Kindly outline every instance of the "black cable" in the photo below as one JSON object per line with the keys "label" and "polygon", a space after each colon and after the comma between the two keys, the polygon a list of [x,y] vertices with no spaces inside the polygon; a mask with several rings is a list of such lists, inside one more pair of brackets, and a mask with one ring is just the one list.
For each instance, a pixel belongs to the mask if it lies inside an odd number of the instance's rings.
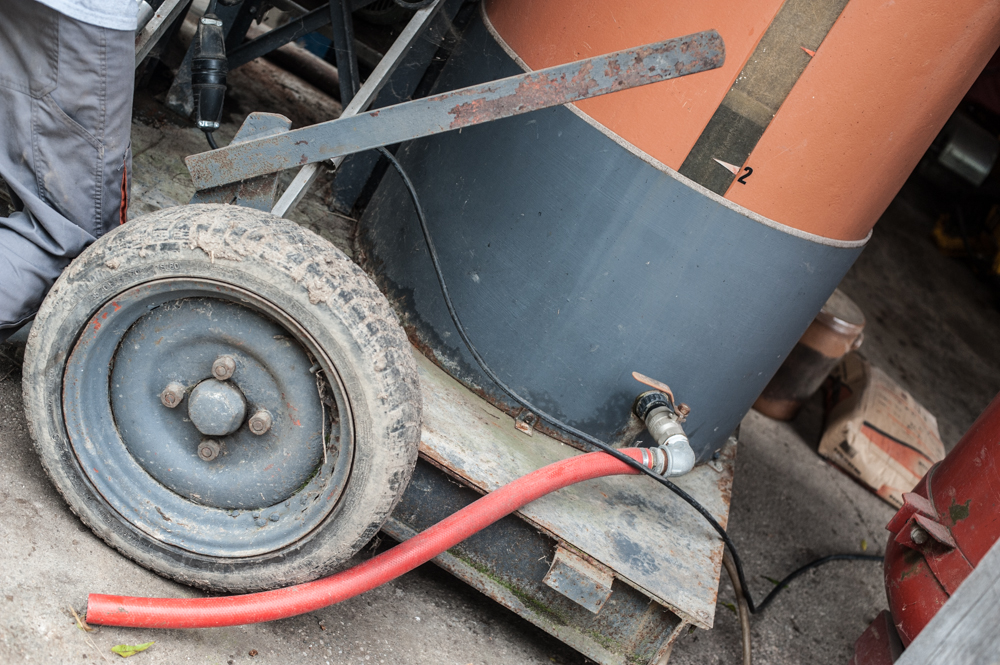
{"label": "black cable", "polygon": [[799,568],[781,580],[756,608],[756,611],[763,611],[773,600],[780,591],[787,587],[790,582],[807,571],[833,561],[844,560],[882,561],[884,556],[878,555],[848,554],[835,554],[815,560]]}
{"label": "black cable", "polygon": [[660,475],[602,441],[565,423],[537,407],[516,393],[491,370],[468,336],[455,308],[445,281],[437,252],[428,229],[425,216],[414,185],[394,155],[382,146],[374,149],[387,159],[402,179],[412,201],[448,312],[463,342],[483,372],[509,397],[549,424],[583,440],[631,467],[647,475],[666,487],[700,513],[719,535],[731,553],[742,591],[751,613],[755,613],[770,603],[774,596],[795,577],[809,569],[835,559],[865,558],[873,556],[847,554],[830,556],[810,563],[785,578],[765,599],[759,609],[754,603],[750,594],[741,560],[734,544],[725,530],[708,510],[690,495],[668,479]]}
{"label": "black cable", "polygon": [[211,149],[215,150],[220,149],[216,142],[214,138],[213,132],[204,132]]}

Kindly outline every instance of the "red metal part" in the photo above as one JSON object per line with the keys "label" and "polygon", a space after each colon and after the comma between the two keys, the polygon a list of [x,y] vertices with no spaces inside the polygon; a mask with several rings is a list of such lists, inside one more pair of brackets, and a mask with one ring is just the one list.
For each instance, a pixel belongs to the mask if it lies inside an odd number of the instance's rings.
{"label": "red metal part", "polygon": [[892,665],[902,652],[902,645],[894,627],[892,617],[888,611],[883,610],[855,643],[855,653],[848,665]]}
{"label": "red metal part", "polygon": [[962,552],[972,565],[976,566],[1000,536],[1000,436],[1000,396],[994,399],[948,456],[929,475],[931,492],[929,496],[940,517],[941,523],[948,527]]}
{"label": "red metal part", "polygon": [[[932,468],[912,492],[904,495],[904,505],[886,527],[892,534],[887,545],[884,566],[887,594],[893,621],[903,645],[908,646],[970,573],[1000,536],[1000,395],[998,395],[944,460]],[[876,662],[857,659],[858,663]]]}

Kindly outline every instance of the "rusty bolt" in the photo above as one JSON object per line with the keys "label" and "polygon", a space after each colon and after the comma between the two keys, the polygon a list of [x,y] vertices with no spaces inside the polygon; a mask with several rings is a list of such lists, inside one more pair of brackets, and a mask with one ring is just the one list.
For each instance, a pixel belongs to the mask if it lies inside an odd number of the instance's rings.
{"label": "rusty bolt", "polygon": [[923,545],[929,540],[929,534],[921,526],[914,524],[911,529],[910,534],[911,540],[918,545]]}
{"label": "rusty bolt", "polygon": [[270,413],[264,409],[260,409],[249,419],[248,424],[251,433],[259,436],[265,434],[270,428],[273,422],[273,419]]}
{"label": "rusty bolt", "polygon": [[168,408],[174,409],[180,404],[184,397],[185,393],[185,389],[183,385],[177,382],[170,382],[160,394],[161,403]]}
{"label": "rusty bolt", "polygon": [[198,456],[204,461],[212,461],[218,456],[221,450],[221,446],[216,440],[206,439],[199,444],[198,451]]}
{"label": "rusty bolt", "polygon": [[227,380],[232,377],[235,371],[236,367],[235,359],[231,356],[227,355],[222,355],[213,362],[212,369],[213,376],[218,380],[222,381]]}

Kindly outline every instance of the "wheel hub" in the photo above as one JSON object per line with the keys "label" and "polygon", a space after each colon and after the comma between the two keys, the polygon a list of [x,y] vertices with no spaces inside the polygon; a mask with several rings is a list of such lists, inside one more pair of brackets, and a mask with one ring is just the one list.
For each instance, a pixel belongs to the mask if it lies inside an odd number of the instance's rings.
{"label": "wheel hub", "polygon": [[224,436],[234,433],[243,424],[246,414],[246,401],[241,391],[230,382],[225,382],[214,379],[208,379],[198,384],[191,393],[188,409],[189,418],[197,430],[205,436]]}
{"label": "wheel hub", "polygon": [[133,525],[163,541],[197,553],[218,556],[248,556],[285,547],[308,535],[333,512],[350,474],[353,455],[353,419],[339,377],[329,360],[278,308],[244,291],[205,280],[173,279],[144,284],[121,293],[95,314],[92,325],[81,335],[68,359],[63,399],[67,430],[82,468],[99,493]]}

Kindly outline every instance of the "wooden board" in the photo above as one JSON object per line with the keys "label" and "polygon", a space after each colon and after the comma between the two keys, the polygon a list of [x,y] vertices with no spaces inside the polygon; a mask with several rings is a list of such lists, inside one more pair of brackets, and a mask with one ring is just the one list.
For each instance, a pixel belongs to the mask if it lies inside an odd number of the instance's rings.
{"label": "wooden board", "polygon": [[[694,625],[707,629],[713,625],[723,549],[722,541],[707,522],[687,504],[649,477],[621,476],[588,481],[553,493],[524,507],[519,514],[531,524],[586,553],[615,572],[616,577],[638,589]],[[516,429],[512,418],[476,396],[418,353],[417,359],[424,405],[421,454],[428,460],[479,491],[489,492],[544,465],[582,453],[574,448],[535,432],[531,437]],[[725,447],[719,459],[674,481],[704,505],[725,526],[728,516],[736,449],[735,441]]]}

